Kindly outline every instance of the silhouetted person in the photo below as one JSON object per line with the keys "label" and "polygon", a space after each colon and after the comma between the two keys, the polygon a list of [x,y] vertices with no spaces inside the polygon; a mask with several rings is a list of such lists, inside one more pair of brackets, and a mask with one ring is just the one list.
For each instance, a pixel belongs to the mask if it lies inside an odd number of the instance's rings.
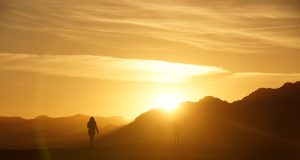
{"label": "silhouetted person", "polygon": [[99,134],[99,131],[95,120],[94,117],[91,117],[88,123],[87,122],[88,133],[90,138],[90,142],[89,145],[90,143],[90,148],[94,147],[93,146],[93,143],[94,137],[97,131],[97,134]]}
{"label": "silhouetted person", "polygon": [[179,146],[180,142],[180,126],[177,121],[178,120],[174,120],[173,123],[173,130],[174,140],[174,144],[176,148]]}

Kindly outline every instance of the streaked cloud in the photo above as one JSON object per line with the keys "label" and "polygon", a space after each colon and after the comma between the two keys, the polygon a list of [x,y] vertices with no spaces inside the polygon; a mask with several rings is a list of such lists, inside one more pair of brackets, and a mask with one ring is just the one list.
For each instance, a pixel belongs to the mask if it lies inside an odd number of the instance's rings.
{"label": "streaked cloud", "polygon": [[247,78],[256,77],[279,77],[284,76],[282,77],[296,76],[300,77],[300,74],[298,73],[291,73],[287,74],[277,73],[270,73],[254,72],[243,72],[241,73],[236,73],[235,72],[234,77],[243,77]]}
{"label": "streaked cloud", "polygon": [[287,82],[292,82],[299,81],[300,79],[300,73],[277,73],[257,72],[235,72],[230,71],[226,72],[214,74],[210,74],[204,75],[198,77],[194,77],[190,80],[193,82],[210,85],[225,85],[223,84],[230,85],[243,84],[245,85],[262,84],[262,86],[265,86],[277,84],[281,84]]}
{"label": "streaked cloud", "polygon": [[[256,1],[242,1],[234,0],[224,1],[218,0],[213,2],[188,0],[189,1],[165,1],[163,2],[154,0],[144,1],[129,0],[112,2],[107,0],[93,1],[63,0],[61,1],[39,0],[16,2],[8,0],[2,2],[4,10],[0,12],[1,26],[41,32],[45,32],[72,39],[79,40],[83,43],[94,43],[98,45],[110,45],[110,40],[117,44],[126,43],[122,41],[122,36],[127,35],[133,35],[133,39],[137,41],[143,37],[149,38],[153,38],[164,41],[170,41],[175,44],[182,44],[202,50],[219,51],[228,51],[242,53],[257,53],[266,49],[271,50],[272,47],[278,47],[299,49],[299,43],[300,15],[297,6],[299,3],[293,0],[283,1],[272,1],[268,0]],[[147,43],[142,45],[146,47]]]}
{"label": "streaked cloud", "polygon": [[105,79],[114,80],[135,81],[164,82],[183,82],[194,76],[223,73],[228,72],[221,68],[217,67],[175,63],[153,60],[127,59],[116,58],[104,56],[80,55],[43,55],[21,54],[14,54],[4,53],[0,55],[0,68],[7,70],[15,70],[35,72],[43,74],[77,77],[81,77]]}

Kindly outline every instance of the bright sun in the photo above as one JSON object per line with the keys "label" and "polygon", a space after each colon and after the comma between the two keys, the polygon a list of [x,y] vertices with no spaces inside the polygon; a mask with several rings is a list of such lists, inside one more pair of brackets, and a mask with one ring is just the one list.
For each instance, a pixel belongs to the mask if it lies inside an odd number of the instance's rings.
{"label": "bright sun", "polygon": [[157,107],[161,108],[166,111],[170,112],[175,110],[178,106],[181,101],[180,100],[178,96],[174,94],[162,94],[158,96],[156,102],[157,100],[156,104],[157,102]]}

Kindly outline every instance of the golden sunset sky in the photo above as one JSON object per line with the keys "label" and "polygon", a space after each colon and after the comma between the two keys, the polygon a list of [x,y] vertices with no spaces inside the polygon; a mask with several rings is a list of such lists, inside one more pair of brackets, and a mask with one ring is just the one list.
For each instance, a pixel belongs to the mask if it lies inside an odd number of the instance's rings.
{"label": "golden sunset sky", "polygon": [[182,101],[197,101],[208,94],[230,102],[240,99],[260,87],[278,87],[287,82],[294,82],[300,79],[300,1],[296,0],[157,0],[22,0],[0,0],[0,116],[21,116],[27,118],[31,118],[42,114],[56,117],[72,115],[79,113],[91,115],[109,116],[118,115],[129,118],[133,118],[143,112],[156,107],[158,96],[163,95],[174,94]]}

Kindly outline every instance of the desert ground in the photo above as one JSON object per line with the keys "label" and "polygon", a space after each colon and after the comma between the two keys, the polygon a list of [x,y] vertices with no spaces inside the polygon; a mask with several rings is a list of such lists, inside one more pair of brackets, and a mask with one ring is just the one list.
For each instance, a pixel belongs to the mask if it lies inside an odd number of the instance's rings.
{"label": "desert ground", "polygon": [[177,149],[171,144],[166,145],[156,144],[134,144],[130,145],[120,145],[102,146],[96,147],[92,149],[88,148],[74,148],[52,149],[38,149],[16,150],[11,150],[7,149],[3,150],[0,150],[0,159],[19,160],[69,160],[67,159],[78,160],[102,159],[111,160],[131,160],[135,159],[154,160],[175,160],[179,159],[186,160],[236,160],[243,159],[241,160],[264,159],[297,159],[297,152],[279,149],[280,150],[241,150],[235,149],[234,151],[224,150],[216,150],[204,149],[201,151],[199,151],[200,148],[195,149],[190,146],[183,146]]}

